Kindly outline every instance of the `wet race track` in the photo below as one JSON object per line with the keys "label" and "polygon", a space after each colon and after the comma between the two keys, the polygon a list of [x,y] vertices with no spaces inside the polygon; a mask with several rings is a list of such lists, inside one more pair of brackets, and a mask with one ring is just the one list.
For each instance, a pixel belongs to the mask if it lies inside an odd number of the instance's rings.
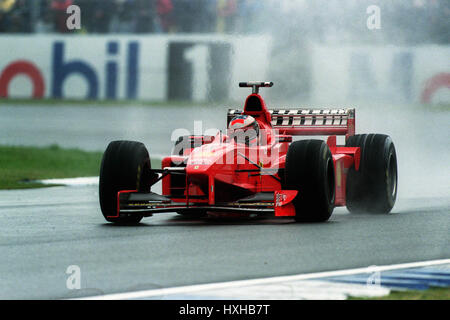
{"label": "wet race track", "polygon": [[[399,160],[399,197],[391,215],[349,214],[345,208],[336,208],[329,222],[320,224],[297,224],[290,220],[265,219],[222,221],[207,219],[188,219],[173,213],[160,214],[144,219],[139,226],[116,226],[105,222],[98,206],[98,186],[56,187],[31,190],[0,191],[0,299],[33,298],[66,298],[215,282],[257,278],[446,258],[450,257],[450,213],[448,155],[448,113],[420,112],[402,118],[403,110],[391,110],[391,116],[379,119],[370,115],[370,107],[357,114],[357,133],[377,132],[390,134],[396,146]],[[55,142],[64,147],[78,147],[89,150],[104,150],[108,142],[115,139],[143,140],[153,155],[170,153],[172,131],[177,128],[193,129],[193,120],[204,120],[203,129],[224,126],[226,109],[154,107],[68,107],[17,106],[0,108],[0,144],[47,145]],[[68,266],[79,266],[81,274],[81,290],[67,289]]]}

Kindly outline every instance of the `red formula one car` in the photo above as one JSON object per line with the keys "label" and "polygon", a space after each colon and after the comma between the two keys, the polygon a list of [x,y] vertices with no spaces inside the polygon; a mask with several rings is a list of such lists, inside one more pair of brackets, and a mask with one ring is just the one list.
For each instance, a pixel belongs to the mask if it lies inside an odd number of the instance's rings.
{"label": "red formula one car", "polygon": [[[240,87],[252,87],[253,93],[248,96],[242,110],[232,109],[228,110],[228,128],[226,133],[220,131],[214,136],[182,136],[175,144],[174,154],[163,159],[161,169],[152,169],[148,151],[143,143],[130,141],[115,141],[110,143],[103,156],[100,173],[99,197],[102,213],[107,221],[119,223],[138,223],[142,218],[161,212],[177,212],[181,214],[201,214],[231,216],[246,216],[263,215],[293,218],[297,221],[319,222],[328,220],[335,206],[346,206],[351,211],[389,213],[395,203],[397,191],[397,163],[395,147],[389,135],[367,134],[355,135],[355,109],[310,110],[306,109],[268,109],[259,93],[259,87],[272,87],[272,82],[241,82]],[[328,136],[327,141],[312,139],[293,141],[292,137],[308,135]],[[162,194],[153,193],[150,187],[162,180]],[[345,145],[337,145],[337,135],[345,135]]]}

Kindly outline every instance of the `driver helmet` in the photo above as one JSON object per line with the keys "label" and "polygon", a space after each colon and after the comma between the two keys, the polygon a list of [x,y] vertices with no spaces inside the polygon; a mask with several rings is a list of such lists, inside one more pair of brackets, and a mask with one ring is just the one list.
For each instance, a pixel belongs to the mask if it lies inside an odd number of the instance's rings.
{"label": "driver helmet", "polygon": [[259,135],[259,127],[258,123],[255,118],[249,115],[238,115],[233,118],[230,122],[228,128],[232,138],[238,143],[244,143],[247,145],[253,145],[257,144],[258,139]]}

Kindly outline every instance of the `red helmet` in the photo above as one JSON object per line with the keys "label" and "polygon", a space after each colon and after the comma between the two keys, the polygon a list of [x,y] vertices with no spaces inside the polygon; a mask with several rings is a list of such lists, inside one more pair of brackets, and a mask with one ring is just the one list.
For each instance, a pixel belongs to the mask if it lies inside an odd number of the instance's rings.
{"label": "red helmet", "polygon": [[258,123],[254,117],[247,115],[238,115],[231,120],[228,127],[231,136],[236,142],[240,143],[244,143],[248,145],[256,144],[259,136],[259,127]]}

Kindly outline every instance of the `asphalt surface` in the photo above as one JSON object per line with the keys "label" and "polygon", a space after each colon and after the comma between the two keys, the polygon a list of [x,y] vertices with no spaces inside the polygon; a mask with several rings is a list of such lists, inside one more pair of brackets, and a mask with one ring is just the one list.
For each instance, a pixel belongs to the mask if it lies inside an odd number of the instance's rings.
{"label": "asphalt surface", "polygon": [[[290,220],[267,219],[223,221],[207,219],[187,219],[174,213],[159,214],[145,219],[137,226],[118,226],[104,222],[98,204],[97,186],[83,187],[55,187],[42,189],[0,192],[0,299],[59,299],[148,289],[314,272],[446,258],[450,257],[450,202],[449,198],[399,199],[392,213],[387,215],[349,214],[344,208],[336,209],[329,222],[318,224],[297,224]],[[81,290],[67,289],[67,268],[73,265],[80,267]]]}
{"label": "asphalt surface", "polygon": [[[174,213],[167,213],[144,219],[139,226],[116,226],[105,222],[99,210],[97,187],[56,187],[32,190],[0,191],[0,299],[26,299],[67,298],[166,287],[363,267],[446,258],[450,258],[450,175],[448,142],[450,113],[396,108],[366,106],[357,110],[357,133],[377,132],[391,135],[396,146],[399,164],[399,200],[390,215],[354,215],[341,208],[336,209],[329,222],[321,224],[297,224],[285,219],[221,221],[204,219],[186,219]],[[45,145],[56,143],[64,147],[76,147],[89,150],[104,150],[110,140],[125,139],[144,141],[153,156],[167,154],[178,135],[173,130],[184,127],[193,134],[193,121],[202,119],[201,129],[225,127],[226,108],[165,107],[55,106],[17,106],[0,107],[0,144]],[[81,270],[81,290],[69,290],[66,283],[70,275],[65,272],[73,264]]]}
{"label": "asphalt surface", "polygon": [[43,146],[55,144],[68,148],[79,148],[92,151],[104,151],[111,140],[130,140],[141,141],[147,144],[151,156],[160,157],[169,153],[175,141],[180,135],[201,134],[206,130],[215,128],[222,129],[226,126],[227,107],[164,106],[121,106],[87,105],[76,106],[70,105],[62,106],[28,105],[0,106],[0,144]]}

